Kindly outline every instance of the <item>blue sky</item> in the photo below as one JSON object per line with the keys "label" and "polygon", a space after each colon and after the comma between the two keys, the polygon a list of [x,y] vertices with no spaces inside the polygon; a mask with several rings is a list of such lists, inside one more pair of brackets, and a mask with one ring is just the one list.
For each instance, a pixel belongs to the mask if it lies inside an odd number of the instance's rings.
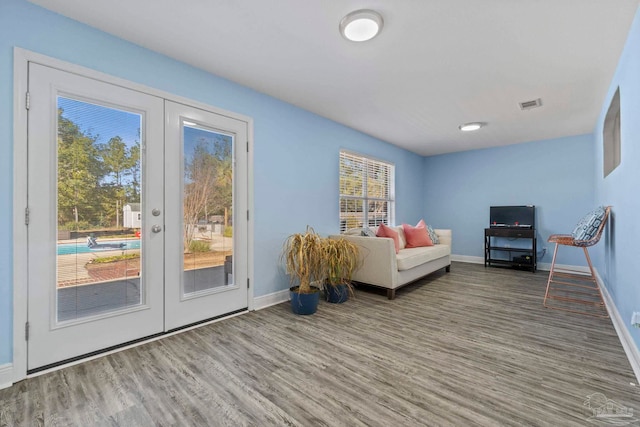
{"label": "blue sky", "polygon": [[232,137],[228,135],[222,134],[204,129],[188,126],[184,126],[184,147],[185,159],[190,160],[192,156],[195,147],[200,139],[204,139],[206,142],[208,151],[213,153],[214,146],[214,142],[218,141],[222,141],[228,145],[232,145]]}
{"label": "blue sky", "polygon": [[[120,136],[127,147],[133,146],[139,139],[138,132],[141,127],[142,116],[139,114],[58,96],[58,107],[63,109],[63,116],[76,124],[84,134],[98,135],[97,143],[107,143],[111,137]],[[233,137],[204,129],[184,126],[184,142],[185,158],[190,159],[196,145],[201,138],[205,140],[211,152],[213,151],[213,141],[222,140],[228,144],[232,144]]]}
{"label": "blue sky", "polygon": [[58,107],[63,109],[63,116],[76,124],[84,134],[99,135],[97,143],[106,143],[113,137],[120,136],[127,147],[132,147],[139,138],[138,133],[141,126],[142,115],[138,114],[94,104],[62,97],[58,97]]}

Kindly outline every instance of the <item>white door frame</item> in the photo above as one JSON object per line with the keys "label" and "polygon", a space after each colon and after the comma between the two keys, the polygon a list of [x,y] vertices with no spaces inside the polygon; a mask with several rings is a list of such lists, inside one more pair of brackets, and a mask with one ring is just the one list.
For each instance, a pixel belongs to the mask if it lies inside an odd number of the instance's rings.
{"label": "white door frame", "polygon": [[248,291],[248,311],[254,310],[254,223],[253,146],[254,142],[253,131],[253,118],[217,108],[207,104],[189,99],[87,68],[23,49],[14,47],[14,71],[13,176],[13,275],[12,281],[14,294],[13,309],[13,360],[11,366],[13,372],[12,379],[14,383],[27,378],[27,344],[25,338],[25,329],[28,318],[27,306],[28,299],[27,230],[25,219],[27,203],[27,146],[27,109],[28,63],[32,62],[44,65],[159,97],[175,102],[187,104],[222,115],[247,122],[248,126],[248,209],[251,213],[249,217],[247,242],[248,268],[247,274],[250,279],[250,285]]}

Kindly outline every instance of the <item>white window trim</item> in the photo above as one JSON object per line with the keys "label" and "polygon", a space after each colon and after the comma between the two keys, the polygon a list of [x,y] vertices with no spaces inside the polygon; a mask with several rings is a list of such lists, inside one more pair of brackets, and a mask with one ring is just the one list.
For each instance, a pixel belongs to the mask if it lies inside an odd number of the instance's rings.
{"label": "white window trim", "polygon": [[340,163],[343,154],[364,159],[365,162],[374,162],[389,167],[388,180],[388,198],[382,198],[368,197],[367,189],[368,180],[364,181],[364,197],[345,195],[342,194],[339,187],[338,213],[339,219],[339,231],[343,233],[340,215],[341,215],[341,203],[343,199],[363,200],[363,212],[364,216],[363,221],[365,225],[369,225],[368,210],[364,208],[368,201],[384,201],[389,203],[388,213],[386,225],[395,225],[395,164],[391,162],[345,149],[341,149],[339,153],[339,183],[341,174]]}

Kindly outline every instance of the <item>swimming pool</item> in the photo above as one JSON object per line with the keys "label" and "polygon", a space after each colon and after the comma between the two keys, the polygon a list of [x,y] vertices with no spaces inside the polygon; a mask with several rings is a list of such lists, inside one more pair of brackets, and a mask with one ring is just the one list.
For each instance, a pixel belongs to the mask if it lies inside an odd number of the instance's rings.
{"label": "swimming pool", "polygon": [[[61,244],[57,245],[57,255],[65,255],[83,253],[89,253],[119,250],[139,249],[141,246],[141,242],[138,238],[134,240],[123,240],[117,241],[103,240],[105,241],[99,240],[97,246],[90,249],[84,241],[78,241],[78,243],[66,244]],[[123,244],[125,245],[120,248],[116,246]]]}

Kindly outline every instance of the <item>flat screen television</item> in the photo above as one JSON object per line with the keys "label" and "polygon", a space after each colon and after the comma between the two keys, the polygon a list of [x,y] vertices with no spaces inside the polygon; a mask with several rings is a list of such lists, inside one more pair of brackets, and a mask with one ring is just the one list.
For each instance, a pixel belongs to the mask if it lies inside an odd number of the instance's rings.
{"label": "flat screen television", "polygon": [[535,206],[531,205],[526,205],[522,206],[490,206],[490,228],[535,228]]}

